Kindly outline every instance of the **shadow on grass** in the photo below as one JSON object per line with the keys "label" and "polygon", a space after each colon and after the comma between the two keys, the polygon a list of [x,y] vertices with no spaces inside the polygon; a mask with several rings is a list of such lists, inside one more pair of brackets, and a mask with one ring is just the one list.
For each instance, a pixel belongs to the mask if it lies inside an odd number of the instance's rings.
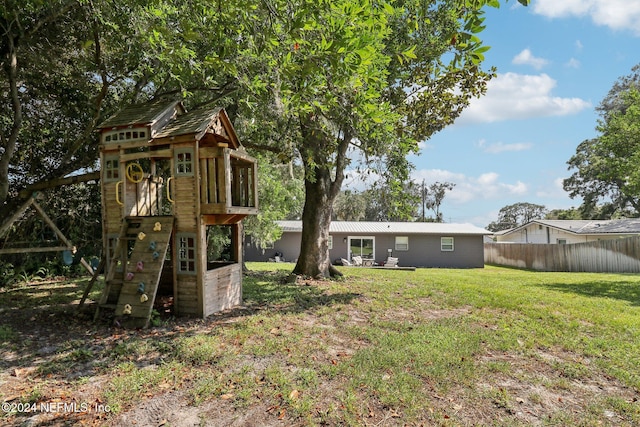
{"label": "shadow on grass", "polygon": [[640,306],[640,284],[635,281],[605,281],[601,282],[591,281],[590,282],[572,283],[561,283],[541,284],[537,286],[548,288],[548,289],[567,293],[571,293],[583,296],[597,298],[608,298],[626,301],[635,306]]}
{"label": "shadow on grass", "polygon": [[[247,272],[243,279],[243,306],[212,315],[203,321],[186,317],[162,319],[161,326],[139,331],[125,330],[113,326],[107,319],[96,323],[92,322],[95,306],[89,303],[80,312],[75,302],[82,296],[87,280],[50,282],[17,286],[0,292],[0,313],[3,317],[0,327],[0,370],[14,371],[27,367],[37,368],[34,375],[51,379],[67,380],[95,374],[114,364],[131,361],[139,365],[155,364],[174,353],[176,339],[214,329],[225,323],[262,312],[285,313],[299,313],[334,304],[347,304],[361,295],[354,293],[331,293],[327,282],[309,282],[287,283],[287,272]],[[96,288],[96,297],[100,294]]]}
{"label": "shadow on grass", "polygon": [[285,272],[269,272],[258,271],[245,273],[243,285],[244,306],[250,309],[258,309],[267,308],[278,312],[289,313],[301,312],[311,310],[317,307],[338,304],[347,304],[362,295],[350,292],[344,293],[328,293],[326,284],[331,282],[322,282],[312,280],[292,282],[288,281],[289,274]]}

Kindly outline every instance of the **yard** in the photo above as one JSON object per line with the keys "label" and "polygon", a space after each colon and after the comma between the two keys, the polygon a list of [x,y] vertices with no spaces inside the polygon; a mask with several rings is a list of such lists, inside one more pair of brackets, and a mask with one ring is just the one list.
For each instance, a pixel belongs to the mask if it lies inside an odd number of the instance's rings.
{"label": "yard", "polygon": [[[345,268],[345,281],[285,280],[293,265],[250,263],[244,282],[244,306],[204,321],[158,316],[149,330],[129,331],[90,321],[92,313],[77,313],[76,306],[87,280],[42,279],[25,281],[0,289],[0,425],[112,425],[116,426],[271,425],[434,425],[451,426],[492,425],[625,426],[640,425],[640,275],[577,273],[543,273],[494,267],[467,270],[423,269],[404,271]],[[90,297],[97,298],[99,288]]]}

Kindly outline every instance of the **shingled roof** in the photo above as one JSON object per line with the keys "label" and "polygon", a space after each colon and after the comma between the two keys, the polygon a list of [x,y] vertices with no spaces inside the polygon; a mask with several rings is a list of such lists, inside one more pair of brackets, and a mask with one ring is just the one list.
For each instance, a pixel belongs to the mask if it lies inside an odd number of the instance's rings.
{"label": "shingled roof", "polygon": [[[172,108],[181,103],[181,101],[159,99],[140,104],[131,105],[121,110],[107,119],[98,126],[99,129],[103,129],[131,125],[136,126],[151,125],[161,118],[168,109]],[[184,107],[180,108],[184,111]]]}
{"label": "shingled roof", "polygon": [[199,135],[205,132],[215,117],[220,113],[221,109],[220,107],[206,109],[194,110],[177,117],[155,135],[155,138],[163,138],[191,134]]}

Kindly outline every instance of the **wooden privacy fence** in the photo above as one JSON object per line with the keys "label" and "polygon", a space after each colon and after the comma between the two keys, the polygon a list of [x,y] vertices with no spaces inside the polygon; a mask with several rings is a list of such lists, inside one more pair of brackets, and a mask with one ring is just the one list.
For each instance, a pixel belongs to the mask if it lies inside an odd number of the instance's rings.
{"label": "wooden privacy fence", "polygon": [[574,244],[528,244],[506,243],[484,243],[484,258],[486,264],[508,266],[543,271],[636,273],[640,272],[640,236],[628,238],[598,241]]}

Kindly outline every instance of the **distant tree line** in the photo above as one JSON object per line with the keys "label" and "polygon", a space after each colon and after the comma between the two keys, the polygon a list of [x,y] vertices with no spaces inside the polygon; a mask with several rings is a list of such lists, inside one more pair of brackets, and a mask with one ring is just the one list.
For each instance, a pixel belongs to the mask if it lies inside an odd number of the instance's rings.
{"label": "distant tree line", "polygon": [[435,182],[428,185],[424,182],[420,183],[414,181],[410,181],[402,185],[401,191],[390,189],[388,184],[377,185],[362,191],[346,190],[340,192],[337,197],[334,206],[332,219],[346,221],[404,221],[443,222],[443,215],[440,209],[447,191],[451,191],[456,185],[452,182]]}

